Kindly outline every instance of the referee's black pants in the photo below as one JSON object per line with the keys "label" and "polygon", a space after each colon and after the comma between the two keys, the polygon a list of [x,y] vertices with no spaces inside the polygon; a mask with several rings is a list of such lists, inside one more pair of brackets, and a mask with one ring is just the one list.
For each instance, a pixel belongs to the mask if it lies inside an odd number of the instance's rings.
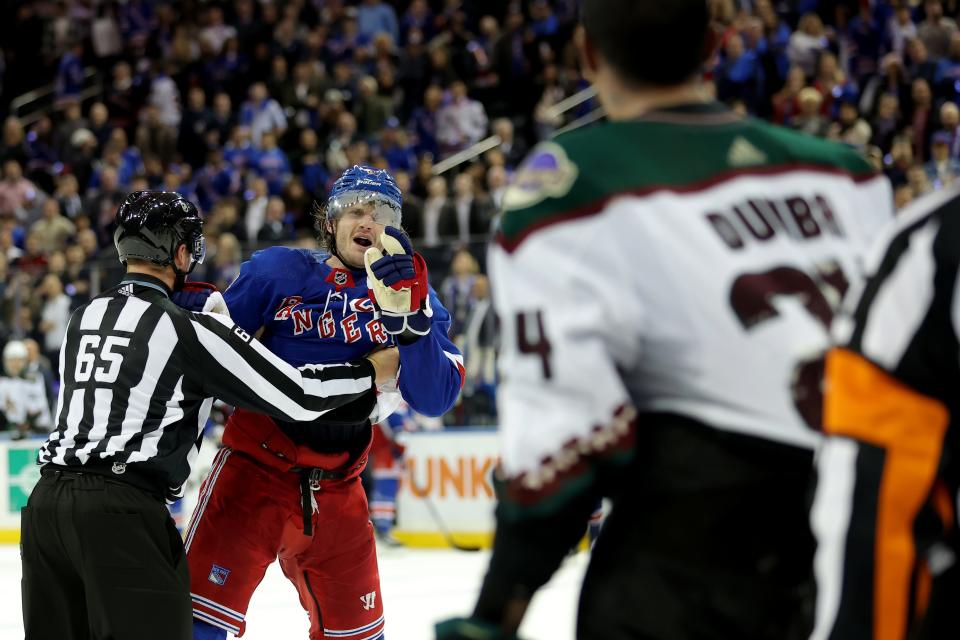
{"label": "referee's black pants", "polygon": [[22,512],[22,604],[26,640],[190,640],[192,636],[192,613],[188,569],[182,543],[163,501],[134,486],[90,473],[45,470]]}

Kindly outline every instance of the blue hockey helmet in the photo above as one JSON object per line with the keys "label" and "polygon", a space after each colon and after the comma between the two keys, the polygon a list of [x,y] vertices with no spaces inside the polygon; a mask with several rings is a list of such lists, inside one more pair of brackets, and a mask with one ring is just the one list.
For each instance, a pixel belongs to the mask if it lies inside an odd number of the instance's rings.
{"label": "blue hockey helmet", "polygon": [[350,209],[359,205],[372,204],[374,220],[378,223],[399,228],[401,223],[402,194],[394,179],[388,171],[355,165],[348,169],[337,179],[332,188],[327,203],[327,220],[332,221]]}

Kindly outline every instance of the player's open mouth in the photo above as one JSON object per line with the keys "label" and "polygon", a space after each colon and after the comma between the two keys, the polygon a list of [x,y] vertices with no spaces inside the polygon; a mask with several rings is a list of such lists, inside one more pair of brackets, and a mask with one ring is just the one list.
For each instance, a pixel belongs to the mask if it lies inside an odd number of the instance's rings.
{"label": "player's open mouth", "polygon": [[352,240],[361,246],[366,248],[372,246],[373,242],[369,238],[363,237],[356,237]]}

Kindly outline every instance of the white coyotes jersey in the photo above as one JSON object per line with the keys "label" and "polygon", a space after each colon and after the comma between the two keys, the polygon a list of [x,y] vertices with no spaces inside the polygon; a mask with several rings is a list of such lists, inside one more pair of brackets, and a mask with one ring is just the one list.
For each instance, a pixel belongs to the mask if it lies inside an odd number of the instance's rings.
{"label": "white coyotes jersey", "polygon": [[[500,387],[498,394],[505,472],[509,478],[543,470],[548,460],[558,467],[542,478],[576,463],[572,457],[602,450],[606,430],[627,412],[641,414],[637,426],[641,449],[644,413],[663,412],[685,416],[711,427],[811,449],[818,441],[821,357],[829,342],[829,323],[846,288],[862,279],[862,257],[879,227],[892,217],[892,198],[886,178],[800,162],[785,163],[781,166],[737,169],[702,181],[664,188],[655,186],[608,193],[594,206],[543,215],[534,223],[514,226],[513,235],[501,233],[488,258],[495,304],[501,324]],[[513,194],[515,205],[541,207],[545,182],[555,194],[590,179],[592,168],[555,143],[540,146],[522,169]],[[740,139],[730,147],[749,148],[758,157],[768,154],[759,144]],[[504,227],[522,210],[504,213]],[[531,181],[540,194],[529,195]]]}

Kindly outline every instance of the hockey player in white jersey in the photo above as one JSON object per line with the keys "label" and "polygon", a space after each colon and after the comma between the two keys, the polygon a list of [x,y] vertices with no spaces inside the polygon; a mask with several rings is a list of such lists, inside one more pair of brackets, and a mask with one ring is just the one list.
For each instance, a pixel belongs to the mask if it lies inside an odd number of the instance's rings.
{"label": "hockey player in white jersey", "polygon": [[804,639],[811,629],[813,543],[807,520],[807,494],[820,420],[822,357],[829,340],[828,325],[847,287],[861,278],[861,257],[876,229],[893,216],[890,185],[851,149],[739,116],[708,98],[698,78],[713,41],[706,0],[583,0],[579,47],[585,70],[610,121],[561,135],[531,152],[505,195],[502,221],[489,259],[495,306],[502,324],[499,403],[502,449],[494,552],[473,616],[442,622],[436,631],[442,640],[513,638],[529,600],[576,542],[598,496],[612,497],[613,509],[593,550],[578,613],[578,639]]}

